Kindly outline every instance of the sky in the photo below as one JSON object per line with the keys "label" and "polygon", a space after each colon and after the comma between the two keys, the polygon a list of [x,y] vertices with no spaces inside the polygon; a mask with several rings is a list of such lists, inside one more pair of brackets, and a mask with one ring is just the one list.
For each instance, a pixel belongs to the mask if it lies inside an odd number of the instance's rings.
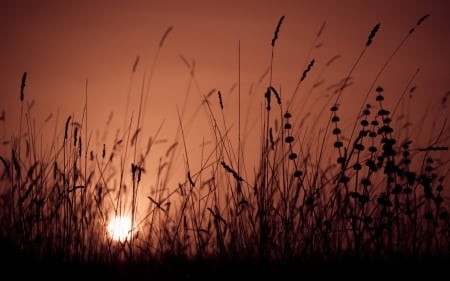
{"label": "sky", "polygon": [[[314,66],[300,87],[294,112],[303,116],[308,110],[313,114],[321,114],[321,108],[315,106],[331,94],[328,88],[345,78],[363,49],[373,27],[379,23],[380,27],[373,41],[352,73],[352,84],[342,96],[343,114],[355,114],[374,80],[385,89],[386,96],[393,106],[402,96],[406,88],[417,87],[410,99],[412,122],[422,128],[424,120],[438,128],[446,125],[441,121],[450,114],[442,103],[450,90],[450,1],[359,1],[353,0],[281,1],[196,1],[106,0],[53,1],[4,0],[0,2],[0,112],[4,113],[0,131],[1,142],[6,143],[19,133],[18,122],[21,110],[20,87],[23,73],[27,72],[24,102],[38,133],[54,139],[55,126],[60,140],[68,115],[81,122],[87,104],[88,128],[97,138],[97,146],[115,136],[118,130],[123,133],[129,126],[136,127],[140,104],[142,112],[140,123],[145,133],[163,140],[174,138],[181,119],[190,153],[201,154],[201,144],[211,140],[213,136],[205,107],[199,107],[204,97],[214,90],[221,91],[228,127],[236,129],[238,116],[248,116],[249,151],[260,146],[252,144],[259,136],[261,109],[264,105],[263,93],[270,82],[288,99],[292,96],[301,75],[310,61],[314,59]],[[431,15],[407,39],[377,79],[377,74],[417,21],[427,14]],[[284,17],[272,54],[271,42],[280,17]],[[434,133],[426,134],[425,143],[436,137]],[[322,72],[333,57],[338,58]],[[272,68],[271,78],[266,74],[271,64]],[[160,154],[171,144],[168,140]],[[312,122],[308,126],[313,129],[317,124]],[[10,151],[6,144],[1,148]],[[311,90],[318,81],[322,83]],[[219,112],[215,102],[212,107]],[[433,124],[436,116],[440,121]]]}

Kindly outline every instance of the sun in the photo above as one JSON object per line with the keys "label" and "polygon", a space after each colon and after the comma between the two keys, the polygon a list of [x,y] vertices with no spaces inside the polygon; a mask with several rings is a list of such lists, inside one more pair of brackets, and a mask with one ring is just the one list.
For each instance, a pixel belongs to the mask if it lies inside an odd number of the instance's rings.
{"label": "sun", "polygon": [[107,228],[109,236],[114,240],[119,241],[124,241],[131,238],[131,232],[132,224],[131,219],[127,216],[116,216],[112,218],[108,224]]}

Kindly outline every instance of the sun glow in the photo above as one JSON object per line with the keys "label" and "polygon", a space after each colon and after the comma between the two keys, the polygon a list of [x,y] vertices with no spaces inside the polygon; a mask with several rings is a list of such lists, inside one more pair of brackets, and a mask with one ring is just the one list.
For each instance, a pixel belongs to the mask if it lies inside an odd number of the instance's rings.
{"label": "sun glow", "polygon": [[117,216],[113,218],[112,218],[107,227],[108,233],[113,240],[122,241],[126,240],[130,238],[131,234],[132,223],[130,218],[126,216]]}

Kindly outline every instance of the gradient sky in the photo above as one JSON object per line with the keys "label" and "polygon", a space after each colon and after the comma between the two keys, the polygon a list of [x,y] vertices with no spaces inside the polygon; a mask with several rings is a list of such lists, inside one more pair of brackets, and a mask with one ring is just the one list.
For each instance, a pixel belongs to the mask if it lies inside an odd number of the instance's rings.
{"label": "gradient sky", "polygon": [[[275,87],[282,90],[285,96],[290,96],[307,63],[314,57],[315,66],[302,86],[305,92],[318,80],[320,71],[333,56],[341,56],[327,71],[324,84],[316,90],[318,96],[326,94],[326,88],[344,78],[361,51],[371,30],[376,23],[381,23],[380,29],[354,74],[352,95],[361,92],[360,96],[344,95],[342,103],[348,102],[359,108],[363,97],[383,64],[419,19],[426,14],[431,15],[411,36],[376,83],[385,87],[386,95],[397,101],[417,68],[421,69],[412,84],[417,87],[411,100],[419,122],[425,116],[450,115],[438,105],[450,89],[450,1],[357,1],[353,0],[279,1],[260,0],[256,1],[124,1],[110,0],[50,1],[5,0],[0,2],[0,98],[0,111],[4,111],[6,119],[1,126],[0,137],[4,140],[18,133],[17,122],[20,110],[19,90],[23,71],[28,73],[24,100],[29,104],[34,101],[32,112],[37,128],[53,113],[52,121],[41,127],[45,135],[52,133],[55,123],[62,131],[67,117],[73,113],[76,120],[81,120],[85,99],[86,79],[88,83],[88,107],[89,129],[100,133],[106,130],[113,136],[116,128],[129,123],[125,117],[125,106],[130,86],[131,96],[129,114],[138,110],[140,90],[144,79],[151,77],[150,96],[145,106],[145,128],[151,136],[164,120],[161,137],[173,138],[177,124],[177,106],[180,112],[188,93],[187,117],[194,113],[203,96],[213,89],[222,91],[230,125],[236,122],[237,90],[233,87],[238,81],[238,57],[240,57],[240,83],[243,97],[251,96],[250,88],[259,96],[243,101],[243,108],[253,109],[259,117],[268,78],[257,84],[270,65],[271,43],[275,28],[281,16],[285,16],[275,48],[272,82]],[[194,148],[200,145],[205,127],[204,115],[199,114],[198,123],[183,125],[201,129],[189,145]],[[318,42],[322,45],[308,54],[319,29],[326,23]],[[190,81],[190,72],[183,58],[191,65],[195,64],[195,82]],[[173,28],[158,51],[158,47],[164,33],[169,27]],[[112,111],[114,115],[112,128],[104,127]],[[131,71],[137,56],[141,58],[133,77]],[[152,73],[152,66],[156,56],[157,60]]]}

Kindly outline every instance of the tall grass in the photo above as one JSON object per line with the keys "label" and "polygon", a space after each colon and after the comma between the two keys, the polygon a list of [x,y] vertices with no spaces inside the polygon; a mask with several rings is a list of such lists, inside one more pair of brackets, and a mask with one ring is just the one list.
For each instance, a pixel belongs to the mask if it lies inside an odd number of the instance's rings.
{"label": "tall grass", "polygon": [[[177,117],[179,126],[174,139],[165,152],[152,162],[157,164],[153,189],[142,191],[142,177],[147,173],[150,150],[161,141],[158,135],[161,127],[142,145],[142,106],[146,103],[157,54],[149,76],[143,78],[137,120],[128,115],[128,95],[124,131],[110,143],[93,144],[88,126],[88,84],[86,80],[85,106],[80,120],[73,114],[67,117],[64,127],[55,139],[51,152],[43,156],[35,140],[39,138],[31,122],[31,111],[23,112],[26,71],[23,76],[20,95],[21,107],[19,135],[13,136],[7,145],[11,154],[2,155],[0,235],[14,250],[39,261],[48,259],[93,264],[162,264],[168,261],[181,260],[186,262],[212,260],[242,262],[289,262],[332,261],[346,259],[375,261],[422,257],[448,258],[450,251],[450,223],[448,199],[445,195],[448,172],[448,127],[445,120],[435,120],[443,124],[434,141],[424,146],[416,146],[407,121],[398,114],[398,106],[407,104],[407,94],[415,90],[409,83],[399,100],[387,103],[383,86],[377,86],[377,79],[407,40],[426,19],[428,14],[419,20],[394,50],[374,79],[356,117],[347,131],[343,129],[339,110],[356,105],[340,104],[341,95],[350,89],[349,84],[353,73],[379,32],[380,23],[373,27],[361,52],[333,95],[321,107],[320,115],[330,114],[326,124],[314,123],[309,131],[305,129],[303,108],[296,110],[302,101],[297,99],[302,83],[315,70],[315,59],[310,58],[293,93],[289,96],[272,84],[272,65],[276,55],[276,41],[281,39],[283,16],[278,22],[271,44],[269,77],[265,91],[251,102],[261,105],[260,138],[251,141],[260,146],[258,167],[250,177],[251,167],[244,167],[246,154],[244,142],[247,124],[241,124],[240,76],[238,78],[239,100],[237,141],[232,138],[234,127],[228,125],[224,109],[228,104],[220,90],[214,90],[200,97],[198,110],[204,110],[210,125],[212,149],[204,144],[198,157],[201,164],[197,171],[190,163],[191,152],[185,136],[186,130],[195,125],[186,115],[184,107]],[[106,226],[113,215],[131,215],[133,228],[129,239],[114,242],[106,232]],[[183,176],[175,186],[171,186],[169,179],[176,167],[182,167]],[[195,80],[194,67],[186,61],[191,79]],[[27,126],[22,128],[22,113],[27,116]],[[159,46],[159,52],[171,28],[163,36]],[[138,58],[133,66],[130,86],[137,66]],[[393,109],[385,104],[397,104]],[[326,65],[338,58],[334,56]]]}

